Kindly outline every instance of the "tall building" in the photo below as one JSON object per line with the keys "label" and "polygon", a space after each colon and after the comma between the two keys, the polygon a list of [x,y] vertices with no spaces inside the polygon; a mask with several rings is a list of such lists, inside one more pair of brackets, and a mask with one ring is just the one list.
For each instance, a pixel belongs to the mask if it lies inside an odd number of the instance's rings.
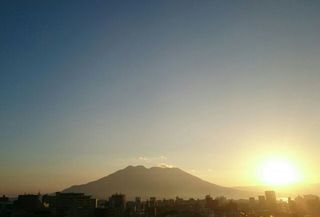
{"label": "tall building", "polygon": [[150,202],[149,200],[150,206],[151,207],[156,207],[157,205],[156,197],[150,197]]}
{"label": "tall building", "polygon": [[276,195],[275,191],[265,191],[265,196],[267,204],[268,203],[276,203]]}
{"label": "tall building", "polygon": [[142,205],[141,198],[140,197],[136,197],[135,200],[135,212],[139,213],[142,212]]}
{"label": "tall building", "polygon": [[250,197],[249,200],[249,204],[252,208],[255,204],[255,198],[254,197]]}
{"label": "tall building", "polygon": [[124,194],[113,194],[109,199],[109,207],[111,208],[123,210],[126,208],[126,198]]}
{"label": "tall building", "polygon": [[150,197],[150,199],[151,200],[147,201],[147,206],[145,212],[146,210],[146,216],[149,217],[155,217],[157,214],[157,204],[156,197]]}
{"label": "tall building", "polygon": [[266,199],[264,195],[260,195],[259,197],[258,195],[258,201],[261,208],[264,207],[266,203]]}

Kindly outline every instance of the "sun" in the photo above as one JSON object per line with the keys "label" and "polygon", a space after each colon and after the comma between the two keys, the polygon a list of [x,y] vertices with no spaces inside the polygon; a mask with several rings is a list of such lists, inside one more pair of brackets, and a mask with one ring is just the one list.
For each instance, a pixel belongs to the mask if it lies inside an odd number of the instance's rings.
{"label": "sun", "polygon": [[273,158],[266,160],[262,165],[260,172],[260,177],[262,182],[267,185],[278,186],[291,185],[296,183],[300,181],[300,174],[297,167],[293,163],[286,159],[276,158]]}

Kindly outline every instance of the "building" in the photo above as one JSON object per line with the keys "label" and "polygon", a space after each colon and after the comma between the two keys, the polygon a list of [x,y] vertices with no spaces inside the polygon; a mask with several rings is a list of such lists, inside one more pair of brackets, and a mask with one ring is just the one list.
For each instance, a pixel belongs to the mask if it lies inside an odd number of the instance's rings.
{"label": "building", "polygon": [[17,201],[15,201],[15,206],[19,209],[25,210],[28,211],[32,211],[40,209],[43,207],[40,199],[40,195],[24,194],[26,195],[19,195]]}
{"label": "building", "polygon": [[1,197],[0,196],[0,201],[1,205],[3,203],[8,203],[9,202],[9,198],[4,195]]}
{"label": "building", "polygon": [[251,208],[254,207],[256,202],[254,197],[250,197],[249,200],[249,205]]}
{"label": "building", "polygon": [[260,204],[261,204],[265,203],[266,199],[265,196],[261,195],[259,197],[258,195],[258,200]]}
{"label": "building", "polygon": [[145,213],[147,217],[155,217],[157,214],[157,202],[156,197],[150,197],[149,201],[147,201],[147,205],[146,208]]}
{"label": "building", "polygon": [[265,194],[266,202],[270,204],[275,203],[276,203],[276,195],[275,191],[265,191]]}
{"label": "building", "polygon": [[156,207],[157,205],[156,197],[150,197],[149,204],[150,207]]}
{"label": "building", "polygon": [[54,208],[96,208],[97,204],[97,203],[96,199],[92,199],[91,196],[86,195],[83,193],[62,193],[58,192],[54,195],[45,195],[42,197],[42,201],[45,207]]}
{"label": "building", "polygon": [[137,213],[141,213],[143,211],[143,207],[142,202],[140,197],[136,197],[135,200],[135,212]]}
{"label": "building", "polygon": [[110,208],[124,210],[126,207],[126,198],[124,194],[113,194],[109,199],[109,206]]}
{"label": "building", "polygon": [[0,216],[10,216],[10,215],[12,208],[12,203],[9,199],[9,198],[4,195],[1,197],[0,198]]}
{"label": "building", "polygon": [[42,198],[43,205],[52,212],[54,217],[62,217],[66,216],[71,217],[89,217],[94,216],[95,210],[97,204],[96,199],[92,199],[91,196],[84,195],[83,193],[62,193],[58,192],[54,195],[44,195]]}

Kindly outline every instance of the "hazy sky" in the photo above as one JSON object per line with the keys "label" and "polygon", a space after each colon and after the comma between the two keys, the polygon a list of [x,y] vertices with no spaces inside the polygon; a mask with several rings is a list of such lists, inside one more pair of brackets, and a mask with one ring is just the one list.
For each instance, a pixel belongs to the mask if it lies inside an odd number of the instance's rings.
{"label": "hazy sky", "polygon": [[15,1],[9,0],[0,2],[0,188],[0,193],[14,194],[18,192],[57,191],[69,186],[90,181],[131,164],[135,165],[156,166],[162,163],[179,167],[202,178],[225,186],[258,184],[256,173],[260,160],[272,155],[278,155],[292,160],[301,167],[308,182],[320,182],[320,56],[320,5],[318,1],[181,1],[92,1]]}

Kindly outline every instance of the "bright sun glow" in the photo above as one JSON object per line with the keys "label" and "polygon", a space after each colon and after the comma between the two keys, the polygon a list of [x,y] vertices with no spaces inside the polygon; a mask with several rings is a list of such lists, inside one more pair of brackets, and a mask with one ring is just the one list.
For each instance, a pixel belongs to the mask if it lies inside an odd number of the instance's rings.
{"label": "bright sun glow", "polygon": [[260,173],[261,171],[261,178],[264,183],[264,184],[276,186],[280,186],[294,184],[300,181],[300,174],[298,170],[293,163],[285,159],[270,159],[263,163]]}

